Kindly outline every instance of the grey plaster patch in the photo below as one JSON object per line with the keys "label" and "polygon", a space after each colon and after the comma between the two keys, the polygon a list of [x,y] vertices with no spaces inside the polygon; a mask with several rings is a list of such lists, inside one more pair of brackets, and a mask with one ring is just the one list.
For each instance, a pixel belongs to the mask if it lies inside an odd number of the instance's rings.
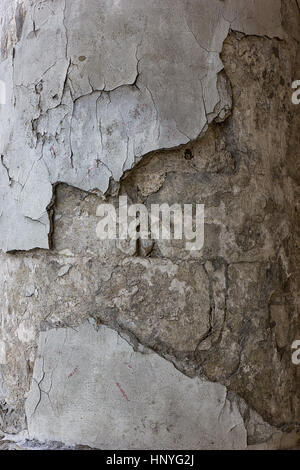
{"label": "grey plaster patch", "polygon": [[31,389],[26,402],[26,412],[30,439],[37,439],[41,441],[59,441],[69,445],[80,444],[105,449],[241,449],[246,447],[246,431],[238,407],[228,401],[226,388],[221,385],[187,377],[181,373],[170,363],[151,351],[135,352],[131,346],[114,331],[104,326],[97,330],[91,323],[87,322],[77,328],[54,329],[40,334],[38,354],[35,364]]}

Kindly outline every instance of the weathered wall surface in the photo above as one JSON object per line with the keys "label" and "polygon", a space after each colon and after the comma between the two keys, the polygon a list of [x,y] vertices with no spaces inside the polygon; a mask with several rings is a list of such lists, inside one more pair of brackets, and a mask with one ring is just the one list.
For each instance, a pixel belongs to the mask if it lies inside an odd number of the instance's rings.
{"label": "weathered wall surface", "polygon": [[[85,190],[98,189],[106,193],[111,178],[116,181],[143,155],[160,148],[170,148],[197,138],[215,117],[224,118],[231,104],[230,96],[223,85],[224,94],[218,91],[217,75],[223,67],[219,55],[230,27],[254,34],[260,34],[263,20],[265,35],[282,37],[280,1],[267,0],[262,10],[260,1],[247,2],[247,8],[237,0],[224,2],[217,0],[194,1],[154,0],[150,1],[130,0],[112,2],[108,0],[70,1],[56,0],[47,2],[24,2],[16,8],[15,34],[16,42],[11,53],[6,28],[2,39],[3,59],[0,70],[7,84],[7,106],[1,110],[1,147],[2,163],[1,176],[2,200],[6,201],[0,220],[0,247],[5,251],[17,249],[47,248],[50,228],[47,210],[52,198],[52,185],[60,181]],[[20,146],[26,154],[25,160],[19,153]],[[3,15],[8,2],[3,2]]]}
{"label": "weathered wall surface", "polygon": [[[299,333],[299,219],[296,202],[299,197],[299,110],[291,102],[291,85],[299,68],[300,15],[294,1],[171,1],[125,1],[39,1],[2,2],[0,79],[7,83],[7,104],[0,107],[0,215],[0,322],[0,430],[34,440],[107,448],[180,448],[243,448],[256,445],[279,448],[297,446],[300,421],[299,368],[291,363],[290,346]],[[102,200],[116,204],[120,193],[136,203],[205,203],[205,244],[200,252],[186,252],[182,241],[101,242],[96,236],[96,208]]]}

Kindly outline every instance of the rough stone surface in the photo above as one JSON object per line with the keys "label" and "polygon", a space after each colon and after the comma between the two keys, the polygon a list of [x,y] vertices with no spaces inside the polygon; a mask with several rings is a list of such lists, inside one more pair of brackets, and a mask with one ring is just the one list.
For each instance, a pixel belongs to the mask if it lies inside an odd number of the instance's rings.
{"label": "rough stone surface", "polygon": [[[295,1],[242,1],[207,1],[172,2],[172,9],[161,9],[161,2],[110,2],[90,1],[91,10],[85,11],[87,2],[29,2],[1,2],[1,78],[7,82],[8,95],[15,105],[0,106],[1,131],[0,196],[0,237],[2,250],[0,259],[0,428],[6,436],[5,447],[14,438],[22,447],[40,445],[31,439],[50,440],[47,447],[83,444],[99,446],[87,428],[87,440],[72,435],[73,429],[59,429],[47,395],[51,380],[52,362],[61,349],[61,335],[68,335],[82,361],[86,345],[80,339],[88,318],[99,331],[90,328],[90,336],[116,338],[135,361],[154,361],[159,375],[165,369],[177,375],[178,388],[173,384],[175,397],[180,397],[181,384],[192,383],[212,393],[205,403],[210,407],[219,391],[227,390],[226,420],[214,446],[240,445],[252,448],[299,448],[300,410],[300,369],[291,362],[291,343],[300,337],[299,309],[300,303],[299,137],[300,109],[291,103],[291,84],[299,72],[300,15]],[[187,252],[182,241],[101,242],[96,235],[98,203],[116,203],[121,193],[135,203],[198,203],[205,204],[205,244],[200,252]],[[41,353],[45,359],[47,378],[41,382],[43,401],[30,421],[37,381],[41,381]],[[64,405],[66,417],[72,400],[63,397],[59,382],[62,377],[59,365],[50,400]],[[72,410],[88,410],[88,389],[77,388],[83,402]],[[239,435],[226,432],[230,421],[242,416]],[[93,379],[100,376],[95,357],[88,355],[94,369],[86,369]],[[206,421],[207,433],[215,434],[213,410]],[[69,375],[77,366],[66,356],[62,361]],[[117,386],[114,392],[123,407],[128,403]],[[148,422],[149,448],[156,443],[153,430]],[[48,337],[56,345],[50,354],[43,342]],[[112,352],[109,344],[102,354],[109,362]],[[95,28],[104,32],[91,44]],[[141,384],[148,383],[147,374],[140,373]],[[143,416],[137,411],[134,422],[140,423]],[[213,444],[203,440],[198,447],[205,448]],[[63,382],[71,386],[76,374]],[[31,388],[25,417],[24,403]],[[105,16],[95,12],[100,3]],[[128,388],[134,396],[136,392],[129,380]],[[54,428],[46,436],[47,422]],[[140,352],[144,347],[152,350],[145,355]],[[193,408],[185,408],[183,415],[187,416]],[[79,13],[86,21],[75,21]],[[26,418],[32,428],[28,436]],[[193,398],[193,407],[202,406]],[[127,110],[122,121],[120,110]],[[183,429],[179,419],[176,430]],[[79,37],[78,30],[88,32]]]}

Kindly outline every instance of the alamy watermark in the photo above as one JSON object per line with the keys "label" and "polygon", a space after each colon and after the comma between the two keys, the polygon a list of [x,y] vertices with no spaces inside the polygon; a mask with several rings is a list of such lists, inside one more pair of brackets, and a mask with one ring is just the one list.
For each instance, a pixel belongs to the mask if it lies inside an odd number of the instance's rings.
{"label": "alamy watermark", "polygon": [[143,204],[134,204],[128,205],[128,201],[127,196],[120,196],[119,201],[118,211],[113,204],[102,204],[97,207],[97,216],[102,218],[97,225],[96,232],[99,239],[104,240],[134,240],[141,239],[145,240],[149,239],[156,240],[186,240],[185,249],[189,251],[202,250],[204,243],[204,204],[184,204],[183,206],[179,204],[151,204],[150,210]]}
{"label": "alamy watermark", "polygon": [[[300,340],[295,340],[292,344],[291,348],[292,350],[292,363],[295,365],[300,365]],[[292,102],[295,106],[300,104],[300,80],[297,80],[292,83],[292,88],[295,90],[292,95]]]}
{"label": "alamy watermark", "polygon": [[295,90],[292,95],[292,103],[295,105],[299,105],[300,103],[300,80],[297,80],[292,83],[292,88]]}
{"label": "alamy watermark", "polygon": [[292,363],[295,365],[300,365],[300,340],[295,340],[292,345]]}

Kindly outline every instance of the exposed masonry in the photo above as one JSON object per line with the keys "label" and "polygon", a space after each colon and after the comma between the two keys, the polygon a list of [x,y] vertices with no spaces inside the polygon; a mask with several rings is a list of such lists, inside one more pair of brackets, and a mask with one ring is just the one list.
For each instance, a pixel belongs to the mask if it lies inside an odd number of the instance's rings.
{"label": "exposed masonry", "polygon": [[[85,321],[89,318],[91,335],[104,342],[119,335],[130,344],[121,343],[135,363],[147,347],[160,375],[164,367],[176,374],[178,383],[198,382],[211,391],[204,402],[209,407],[222,389],[221,410],[225,405],[226,415],[218,442],[200,442],[198,446],[289,448],[299,445],[299,374],[291,364],[289,346],[299,330],[299,257],[296,250],[299,224],[294,208],[298,192],[298,143],[299,116],[291,105],[288,85],[297,70],[297,50],[300,40],[295,1],[268,1],[246,2],[231,1],[173,2],[164,13],[160,2],[109,2],[104,20],[93,10],[99,2],[89,2],[89,11],[83,11],[87,2],[54,2],[2,2],[5,37],[1,37],[2,69],[14,77],[11,97],[16,100],[16,115],[5,115],[4,140],[6,146],[1,153],[1,212],[0,223],[3,250],[28,250],[35,247],[49,248],[49,235],[54,249],[0,255],[1,326],[0,339],[0,428],[24,446],[35,446],[34,438],[48,441],[47,448],[57,445],[52,440],[107,448],[110,444],[91,431],[87,396],[92,397],[92,411],[98,398],[77,386],[79,405],[68,403],[69,391],[61,401],[61,372],[66,373],[67,387],[83,370],[68,356],[57,362],[57,379],[50,362],[59,358],[61,336],[73,338],[89,378],[95,379],[94,357],[86,359]],[[202,253],[188,255],[179,242],[100,243],[95,237],[96,209],[104,191],[107,202],[115,202],[119,194],[127,194],[133,203],[198,202],[206,204],[206,243]],[[86,430],[74,436],[69,420],[63,432],[57,425],[50,400],[72,419],[81,416]],[[113,416],[116,404],[124,410],[131,392],[117,376],[114,389],[116,403],[106,402]],[[136,28],[124,28],[121,42],[113,32],[120,25],[110,23],[122,6]],[[159,436],[161,421],[158,417],[144,424],[150,443]],[[106,364],[121,365],[111,345],[103,347]],[[86,29],[94,37],[93,28],[104,32],[91,44],[87,35],[77,35]],[[202,430],[214,434],[213,412]],[[47,337],[55,346],[50,354],[42,345]],[[240,433],[230,435],[231,421],[238,423]],[[123,124],[118,107],[129,107]],[[137,431],[133,428],[126,441],[129,447]],[[79,26],[74,19],[79,10],[84,21]],[[158,405],[159,414],[169,420],[165,408]],[[182,409],[181,417],[187,417],[192,409]],[[185,430],[178,420],[175,433]],[[140,424],[143,413],[137,413],[135,422]],[[203,18],[199,17],[196,4],[202,7]],[[175,409],[181,401],[179,385]],[[168,59],[168,63],[156,60],[158,55]],[[202,423],[196,422],[194,429],[197,433]],[[24,400],[29,393],[25,417]],[[151,21],[142,23],[151,14]]]}

